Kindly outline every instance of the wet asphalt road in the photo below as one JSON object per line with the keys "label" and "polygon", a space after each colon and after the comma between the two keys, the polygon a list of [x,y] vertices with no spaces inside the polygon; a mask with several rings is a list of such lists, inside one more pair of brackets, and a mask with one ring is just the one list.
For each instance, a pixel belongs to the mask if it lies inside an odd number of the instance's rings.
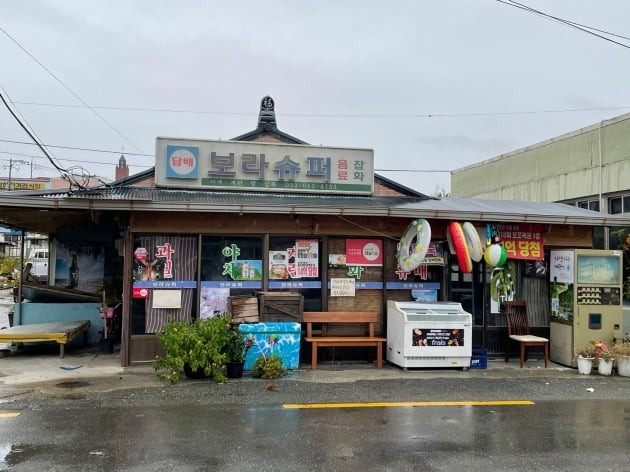
{"label": "wet asphalt road", "polygon": [[[616,377],[610,378],[589,377],[517,379],[493,378],[367,381],[344,384],[321,384],[292,381],[289,377],[275,381],[243,380],[220,385],[204,381],[185,381],[174,387],[117,390],[106,394],[83,392],[83,388],[60,389],[53,394],[6,398],[0,406],[3,412],[16,412],[20,416],[0,418],[0,470],[57,470],[62,471],[118,470],[151,471],[191,470],[244,471],[248,470],[383,471],[571,470],[578,471],[630,470],[630,379]],[[350,408],[299,410],[282,408],[284,403],[461,400],[533,400],[533,406],[481,406]]]}

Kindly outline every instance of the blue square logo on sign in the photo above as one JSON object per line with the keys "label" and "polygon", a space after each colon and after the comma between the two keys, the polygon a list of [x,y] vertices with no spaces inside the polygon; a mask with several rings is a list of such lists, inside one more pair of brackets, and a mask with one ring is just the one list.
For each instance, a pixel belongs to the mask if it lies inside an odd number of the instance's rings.
{"label": "blue square logo on sign", "polygon": [[199,170],[199,148],[197,147],[179,146],[167,145],[166,152],[166,177],[170,178],[191,179],[197,179]]}

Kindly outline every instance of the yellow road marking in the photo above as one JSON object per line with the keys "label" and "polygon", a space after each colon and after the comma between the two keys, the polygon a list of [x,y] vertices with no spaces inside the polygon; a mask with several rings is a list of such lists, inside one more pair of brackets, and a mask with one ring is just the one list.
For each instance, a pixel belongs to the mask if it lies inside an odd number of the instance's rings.
{"label": "yellow road marking", "polygon": [[20,415],[20,412],[9,412],[7,413],[0,413],[0,418],[12,418],[16,417]]}
{"label": "yellow road marking", "polygon": [[494,400],[490,401],[436,401],[414,402],[368,402],[346,403],[323,403],[301,404],[282,404],[283,408],[288,409],[314,409],[347,408],[369,408],[392,407],[419,407],[442,406],[511,406],[534,405],[534,402],[526,400],[511,400],[503,401]]}

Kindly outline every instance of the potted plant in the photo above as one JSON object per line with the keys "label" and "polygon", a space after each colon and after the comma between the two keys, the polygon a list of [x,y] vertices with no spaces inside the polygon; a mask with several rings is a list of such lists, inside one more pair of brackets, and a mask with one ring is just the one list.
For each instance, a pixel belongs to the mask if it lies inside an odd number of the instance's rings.
{"label": "potted plant", "polygon": [[617,367],[617,371],[620,376],[630,377],[630,341],[626,339],[622,341],[615,344],[612,348],[612,353],[616,359]]}
{"label": "potted plant", "polygon": [[220,383],[225,381],[225,377],[220,369],[227,361],[226,348],[231,338],[230,318],[222,316],[216,316],[210,319],[198,320],[175,321],[166,323],[162,332],[157,334],[158,341],[163,347],[166,353],[162,356],[157,356],[153,367],[158,373],[158,378],[174,383],[178,383],[183,369],[187,376],[192,378],[209,377]]}
{"label": "potted plant", "polygon": [[595,358],[596,349],[590,342],[587,346],[577,349],[575,353],[577,364],[579,374],[589,375],[592,369],[593,361]]}
{"label": "potted plant", "polygon": [[228,378],[238,378],[242,377],[245,360],[248,350],[253,344],[253,340],[249,339],[246,339],[245,335],[239,330],[239,324],[230,324],[230,336],[226,348],[226,374]]}
{"label": "potted plant", "polygon": [[612,352],[608,350],[605,350],[600,353],[598,361],[598,371],[600,375],[604,375],[609,376],[612,374],[612,370],[614,361],[614,356]]}

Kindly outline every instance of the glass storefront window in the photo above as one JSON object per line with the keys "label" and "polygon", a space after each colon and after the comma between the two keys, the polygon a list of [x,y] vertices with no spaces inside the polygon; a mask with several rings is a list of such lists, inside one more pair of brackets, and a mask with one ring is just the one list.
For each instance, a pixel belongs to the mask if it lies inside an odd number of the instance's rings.
{"label": "glass storefront window", "polygon": [[284,237],[271,237],[269,243],[269,291],[288,291],[301,293],[304,298],[304,311],[317,311],[321,310],[322,285],[321,280],[321,240],[314,238]]}
{"label": "glass storefront window", "polygon": [[263,250],[261,237],[233,236],[214,236],[204,235],[201,239],[201,286],[199,314],[201,318],[208,318],[228,311],[228,296],[255,296],[255,292],[262,290],[263,272]]}
{"label": "glass storefront window", "polygon": [[186,235],[156,234],[152,235],[136,235],[134,239],[133,270],[133,284],[131,310],[132,326],[132,334],[144,334],[160,332],[166,320],[184,320],[193,318],[196,314],[197,282],[197,253],[198,237]]}

